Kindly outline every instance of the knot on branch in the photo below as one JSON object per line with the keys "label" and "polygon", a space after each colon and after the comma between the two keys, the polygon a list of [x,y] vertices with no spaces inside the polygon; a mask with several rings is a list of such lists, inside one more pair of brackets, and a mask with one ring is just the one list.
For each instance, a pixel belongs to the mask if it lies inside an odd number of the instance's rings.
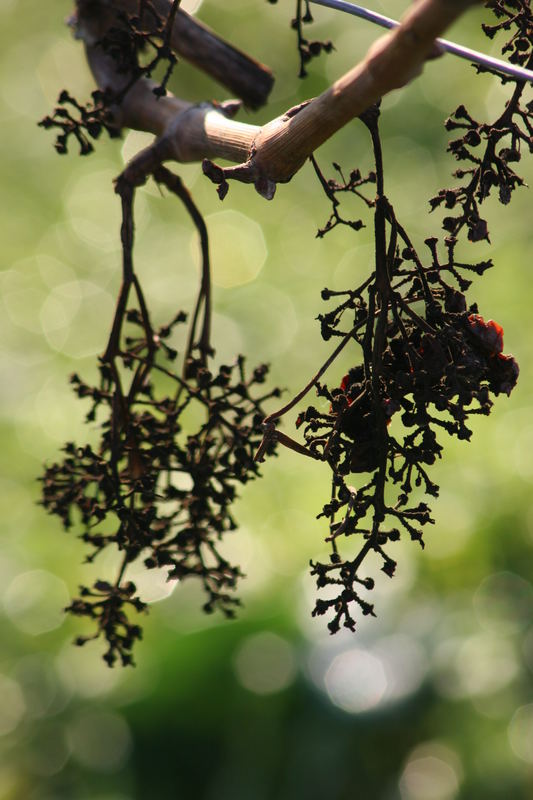
{"label": "knot on branch", "polygon": [[253,183],[256,190],[261,196],[268,200],[273,199],[276,189],[276,182],[264,175],[260,171],[251,159],[242,164],[230,167],[223,168],[208,159],[204,159],[202,163],[202,168],[203,172],[214,184],[218,186],[217,192],[221,200],[224,199],[229,189],[228,180],[236,180],[246,183]]}

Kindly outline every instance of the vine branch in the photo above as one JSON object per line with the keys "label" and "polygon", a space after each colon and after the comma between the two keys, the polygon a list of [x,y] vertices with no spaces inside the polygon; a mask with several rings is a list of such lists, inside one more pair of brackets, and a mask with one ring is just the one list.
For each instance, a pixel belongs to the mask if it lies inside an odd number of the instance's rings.
{"label": "vine branch", "polygon": [[[221,186],[221,197],[227,190],[227,180],[232,179],[254,184],[258,192],[268,199],[273,197],[277,183],[289,181],[315,150],[348,122],[355,118],[386,94],[405,85],[419,75],[427,59],[438,54],[434,44],[436,39],[477,0],[418,0],[407,12],[399,27],[374,43],[363,60],[320,95],[288,111],[262,126],[250,125],[232,119],[239,107],[234,103],[217,105],[210,103],[195,105],[168,94],[162,98],[154,94],[155,83],[144,77],[136,81],[114,110],[117,125],[152,132],[158,137],[165,160],[184,162],[207,160],[205,171],[212,180]],[[93,31],[88,36],[85,22],[88,0],[78,0],[77,28],[79,37],[85,39],[88,60],[99,88],[118,97],[129,80],[99,43],[105,34],[105,19],[99,18],[100,41]],[[100,6],[107,11],[107,25],[113,24],[113,11],[128,9],[135,3],[124,0],[114,3],[100,1]],[[221,158],[233,162],[237,166],[222,168],[210,164],[208,160]],[[179,35],[171,37],[171,48],[178,50],[180,38]],[[183,12],[177,11],[175,26],[183,23]],[[168,12],[169,0],[160,0],[154,6],[164,5]]]}

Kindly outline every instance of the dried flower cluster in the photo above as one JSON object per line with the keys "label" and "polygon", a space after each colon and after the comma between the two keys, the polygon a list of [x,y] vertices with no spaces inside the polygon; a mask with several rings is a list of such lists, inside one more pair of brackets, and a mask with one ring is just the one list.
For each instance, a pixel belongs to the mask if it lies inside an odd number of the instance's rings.
{"label": "dried flower cluster", "polygon": [[[164,75],[160,83],[152,89],[157,96],[163,96],[177,61],[169,45],[173,21],[181,0],[174,0],[168,18],[162,18],[151,0],[140,0],[138,15],[116,12],[116,24],[110,27],[99,39],[100,46],[114,61],[118,73],[125,76],[124,85],[118,94],[99,90],[92,92],[92,101],[83,106],[64,89],[60,94],[54,112],[39,122],[40,126],[46,129],[56,128],[60,130],[54,146],[59,154],[67,154],[70,136],[78,141],[80,155],[89,155],[94,149],[91,139],[96,141],[105,130],[112,139],[118,137],[120,133],[113,119],[113,106],[119,104],[136,81],[143,77],[149,78],[160,64],[166,65]],[[152,53],[151,57],[146,55],[141,62],[140,55],[144,53]],[[89,6],[91,0],[83,0]],[[76,25],[74,18],[70,24]]]}
{"label": "dried flower cluster", "polygon": [[[306,65],[314,58],[318,57],[322,52],[329,53],[334,49],[332,42],[316,40],[310,41],[305,37],[303,30],[304,25],[313,22],[313,17],[310,8],[309,0],[296,0],[296,12],[295,16],[291,21],[291,27],[296,31],[297,37],[297,48],[300,61],[299,77],[304,79],[307,75]],[[276,4],[278,0],[268,0],[269,3]]]}
{"label": "dried flower cluster", "polygon": [[47,116],[38,124],[45,129],[58,128],[61,132],[56,136],[55,149],[61,156],[68,152],[68,140],[72,135],[78,142],[80,155],[88,155],[93,152],[94,147],[90,140],[97,140],[105,129],[111,138],[119,137],[119,133],[114,124],[109,111],[109,101],[99,89],[92,92],[92,102],[82,105],[64,89],[59,96],[58,103],[52,116]]}

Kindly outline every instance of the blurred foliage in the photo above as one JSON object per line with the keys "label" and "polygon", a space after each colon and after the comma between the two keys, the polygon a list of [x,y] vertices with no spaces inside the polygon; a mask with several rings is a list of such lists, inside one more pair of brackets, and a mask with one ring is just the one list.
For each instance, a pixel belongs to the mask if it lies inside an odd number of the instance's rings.
{"label": "blurred foliage", "polygon": [[[84,101],[94,89],[80,48],[62,24],[70,3],[1,0],[0,110],[4,155],[0,163],[0,234],[3,245],[0,285],[2,537],[0,599],[3,647],[0,673],[0,800],[139,800],[146,797],[215,799],[368,798],[379,800],[527,799],[533,797],[533,458],[533,424],[531,420],[533,325],[530,261],[533,239],[528,191],[521,188],[507,212],[492,204],[487,212],[493,242],[474,245],[477,259],[492,257],[497,267],[475,286],[480,307],[505,327],[505,349],[517,357],[523,369],[516,392],[477,427],[471,444],[451,443],[436,477],[443,487],[424,555],[411,543],[398,543],[399,571],[391,582],[384,575],[374,597],[378,619],[359,622],[357,632],[328,637],[321,622],[310,619],[314,590],[306,564],[321,553],[317,515],[327,491],[323,465],[286,455],[265,465],[263,479],[248,487],[237,509],[242,525],[228,550],[242,564],[244,609],[235,623],[202,616],[194,587],[131,575],[152,607],[136,670],[107,670],[96,647],[72,648],[72,631],[60,611],[79,585],[107,565],[79,566],[82,545],[35,505],[42,460],[53,461],[63,440],[88,436],[67,379],[71,371],[93,380],[96,355],[104,345],[119,279],[119,205],[110,181],[148,137],[134,133],[102,143],[89,159],[56,156],[50,135],[36,127],[64,87]],[[223,206],[196,164],[179,170],[211,224],[216,288],[215,336],[222,360],[241,350],[255,361],[271,361],[274,383],[297,390],[328,352],[316,324],[322,286],[342,286],[353,270],[363,275],[371,256],[370,233],[339,229],[324,240],[313,238],[329,211],[308,166],[268,204],[247,186],[233,184]],[[449,56],[429,65],[418,82],[384,101],[383,126],[388,191],[411,230],[422,239],[438,229],[438,216],[427,217],[428,199],[446,184],[453,165],[442,120],[462,101],[480,117],[493,114],[507,92],[488,76],[475,77],[471,67]],[[362,56],[377,30],[336,13],[314,7],[313,39],[331,39],[336,50],[312,60],[306,81],[298,81],[299,60],[289,23],[293,5],[241,0],[226,4],[205,0],[198,12],[201,19],[274,69],[277,78],[271,105],[248,119],[262,122],[325,87]],[[192,302],[197,282],[195,236],[181,207],[148,184],[138,195],[136,257],[156,324]],[[351,124],[320,150],[318,161],[368,170],[371,159],[363,126]],[[224,92],[180,62],[173,78],[173,90],[191,99],[224,98]],[[488,51],[493,45],[478,32],[484,12],[476,9],[447,37]],[[404,1],[374,4],[389,15],[401,15]],[[338,378],[351,366],[347,354]]]}

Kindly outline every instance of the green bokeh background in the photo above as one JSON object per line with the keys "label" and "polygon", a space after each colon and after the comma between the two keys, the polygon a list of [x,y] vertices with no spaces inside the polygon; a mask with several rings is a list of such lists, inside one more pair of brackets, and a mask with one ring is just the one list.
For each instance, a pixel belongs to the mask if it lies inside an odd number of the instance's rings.
{"label": "green bokeh background", "polygon": [[[480,420],[471,444],[449,442],[434,475],[443,488],[423,553],[409,542],[397,544],[398,574],[392,581],[380,574],[374,598],[378,618],[360,622],[357,633],[328,637],[323,620],[311,620],[314,590],[306,565],[323,551],[323,527],[314,519],[329,492],[327,469],[286,452],[264,465],[263,478],[246,488],[236,512],[242,526],[223,551],[240,562],[247,577],[240,586],[244,607],[235,623],[203,616],[195,586],[167,587],[162,576],[131,575],[152,605],[134,670],[107,669],[97,644],[75,649],[70,643],[78,628],[60,612],[79,583],[112,574],[114,558],[82,566],[82,544],[36,505],[41,463],[54,461],[64,440],[84,441],[83,409],[67,385],[72,370],[90,379],[105,342],[119,280],[119,206],[111,184],[126,159],[151,138],[138,133],[100,143],[91,158],[55,155],[51,134],[36,127],[64,87],[82,99],[94,88],[79,46],[61,23],[70,11],[68,0],[0,0],[0,208],[0,382],[0,494],[2,541],[0,560],[0,800],[175,800],[285,800],[289,798],[347,800],[533,799],[533,425],[529,402],[533,386],[531,256],[533,236],[529,191],[520,189],[509,208],[487,205],[493,243],[463,246],[471,261],[492,257],[497,266],[471,289],[482,313],[505,326],[505,350],[516,355],[523,371],[511,399],[499,398],[491,418]],[[338,229],[323,240],[313,238],[329,209],[308,166],[268,204],[248,186],[233,184],[223,205],[195,164],[179,170],[211,225],[215,284],[215,341],[222,360],[244,351],[251,363],[271,362],[274,382],[296,392],[330,351],[318,334],[321,287],[343,288],[366,273],[372,254],[370,233]],[[383,131],[388,192],[403,222],[418,243],[439,231],[439,214],[427,217],[427,199],[452,179],[443,118],[463,101],[478,119],[493,119],[509,91],[459,60],[448,57],[429,65],[418,82],[384,100]],[[261,0],[205,1],[197,13],[202,20],[273,68],[277,79],[269,109],[241,117],[260,123],[319,91],[359,59],[378,32],[367,24],[317,7],[311,38],[332,38],[336,51],[312,63],[307,81],[298,81],[291,3],[267,4]],[[181,207],[150,184],[138,195],[136,259],[156,323],[192,303],[197,281],[196,238]],[[325,170],[334,159],[347,169],[370,167],[369,143],[362,127],[354,122],[316,154]],[[181,63],[174,78],[173,91],[193,100],[226,97],[224,91]],[[489,51],[493,45],[478,34],[483,11],[473,11],[448,36]],[[373,8],[399,16],[407,2],[372,3]],[[331,369],[332,381],[351,367],[349,354]],[[525,158],[521,167],[531,183],[533,170]]]}

